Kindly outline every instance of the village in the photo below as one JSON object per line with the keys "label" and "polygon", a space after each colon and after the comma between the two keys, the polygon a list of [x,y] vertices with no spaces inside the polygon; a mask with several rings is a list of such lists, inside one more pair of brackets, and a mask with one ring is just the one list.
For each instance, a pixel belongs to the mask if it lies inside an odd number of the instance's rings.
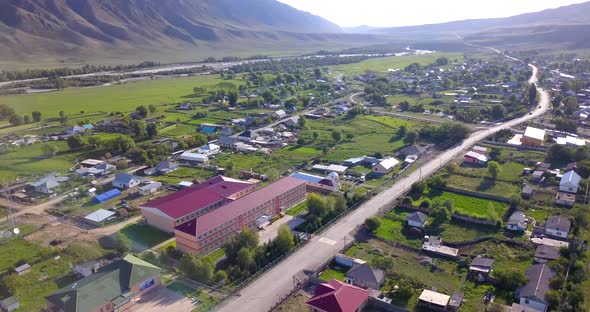
{"label": "village", "polygon": [[[471,135],[510,120],[532,114],[541,100],[536,88],[526,84],[533,72],[525,63],[490,54],[435,55],[428,60],[376,71],[356,69],[359,65],[382,60],[369,58],[342,65],[323,64],[301,65],[303,69],[281,71],[263,63],[232,67],[215,74],[224,80],[210,87],[194,87],[187,100],[145,104],[101,113],[67,111],[52,118],[11,116],[13,131],[0,136],[0,171],[4,178],[0,192],[4,233],[0,251],[13,256],[1,262],[0,306],[9,311],[125,311],[155,311],[164,307],[157,301],[167,300],[165,310],[208,311],[228,300],[249,283],[382,192],[402,181]],[[553,109],[525,124],[504,129],[480,141],[435,173],[405,187],[404,195],[350,234],[351,240],[327,263],[294,276],[294,291],[279,300],[272,311],[546,311],[564,303],[580,308],[588,291],[583,263],[587,258],[590,156],[586,143],[586,120],[590,115],[589,80],[561,72],[548,61],[539,65],[543,78],[538,85],[551,93]]]}

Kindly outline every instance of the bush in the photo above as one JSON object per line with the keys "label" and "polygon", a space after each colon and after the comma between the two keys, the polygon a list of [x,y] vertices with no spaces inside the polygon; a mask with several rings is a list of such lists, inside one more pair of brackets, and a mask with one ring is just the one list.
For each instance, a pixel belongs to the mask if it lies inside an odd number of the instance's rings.
{"label": "bush", "polygon": [[375,217],[371,217],[366,219],[364,224],[366,229],[371,233],[373,233],[378,229],[381,224],[381,220],[379,218]]}
{"label": "bush", "polygon": [[129,214],[127,210],[123,208],[116,210],[116,215],[119,217],[125,218],[129,216]]}
{"label": "bush", "polygon": [[431,205],[431,201],[427,198],[425,199],[421,202],[419,206],[422,208],[429,209]]}

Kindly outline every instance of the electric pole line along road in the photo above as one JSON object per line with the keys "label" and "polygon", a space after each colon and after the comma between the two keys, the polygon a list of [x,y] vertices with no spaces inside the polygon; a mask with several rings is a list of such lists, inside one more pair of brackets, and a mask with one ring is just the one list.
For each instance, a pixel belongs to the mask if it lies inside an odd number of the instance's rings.
{"label": "electric pole line along road", "polygon": [[[262,275],[240,291],[238,296],[234,296],[219,305],[216,310],[226,312],[246,311],[251,312],[262,312],[267,311],[275,305],[279,299],[289,293],[293,288],[293,276],[302,270],[313,270],[331,258],[345,245],[346,239],[355,228],[364,223],[365,219],[376,215],[380,209],[388,207],[397,199],[414,183],[423,178],[427,178],[447,163],[458,156],[479,141],[497,132],[517,125],[539,116],[546,112],[549,107],[549,96],[547,92],[538,87],[538,92],[541,97],[539,106],[534,108],[531,113],[519,118],[500,124],[489,129],[476,132],[455,147],[442,153],[439,157],[425,164],[418,170],[401,179],[391,187],[383,191],[337,222],[325,231],[321,236],[317,236],[296,252]],[[528,84],[534,83],[538,85],[538,69],[533,64],[528,65],[534,70]],[[494,50],[499,53],[499,51],[492,48],[480,47]]]}

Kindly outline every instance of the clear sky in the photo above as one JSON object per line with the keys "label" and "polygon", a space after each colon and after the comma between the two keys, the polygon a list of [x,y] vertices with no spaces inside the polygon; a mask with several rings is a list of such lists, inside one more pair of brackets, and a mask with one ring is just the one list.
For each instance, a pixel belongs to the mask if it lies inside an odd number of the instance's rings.
{"label": "clear sky", "polygon": [[389,26],[409,26],[478,18],[506,17],[531,12],[577,3],[581,3],[589,0],[277,0],[299,9],[322,17],[343,27],[366,25],[382,27]]}

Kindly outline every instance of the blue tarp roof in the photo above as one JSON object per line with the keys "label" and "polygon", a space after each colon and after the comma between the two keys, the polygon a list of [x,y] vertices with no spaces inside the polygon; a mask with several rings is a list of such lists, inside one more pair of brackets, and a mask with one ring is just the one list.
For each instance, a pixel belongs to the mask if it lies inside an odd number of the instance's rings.
{"label": "blue tarp roof", "polygon": [[216,128],[211,126],[201,126],[201,132],[206,133],[214,133],[216,132]]}
{"label": "blue tarp roof", "polygon": [[292,177],[309,182],[315,183],[319,183],[320,181],[324,179],[324,178],[308,174],[299,172],[292,174]]}
{"label": "blue tarp roof", "polygon": [[109,191],[102,194],[98,195],[94,198],[95,201],[99,203],[102,203],[119,196],[121,195],[121,192],[117,189],[113,189]]}

